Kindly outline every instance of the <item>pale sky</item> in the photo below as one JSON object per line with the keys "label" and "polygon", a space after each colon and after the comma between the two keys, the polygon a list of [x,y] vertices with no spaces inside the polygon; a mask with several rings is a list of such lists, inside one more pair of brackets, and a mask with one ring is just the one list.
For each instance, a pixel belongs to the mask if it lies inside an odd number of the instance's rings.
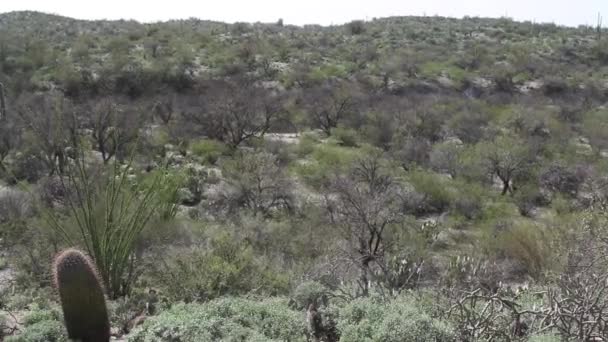
{"label": "pale sky", "polygon": [[508,16],[518,20],[529,20],[537,22],[553,22],[564,25],[575,26],[582,24],[596,25],[598,11],[606,15],[605,26],[608,27],[608,0],[300,0],[296,1],[282,0],[228,0],[212,1],[180,0],[159,1],[155,0],[142,1],[138,0],[0,0],[0,13],[17,10],[33,10],[57,14],[82,19],[133,19],[144,22],[174,19],[185,19],[191,17],[228,22],[242,21],[251,22],[273,22],[282,17],[286,24],[340,24],[356,19],[370,19],[377,17],[412,15],[437,15],[461,18],[465,15],[473,16],[494,17]]}

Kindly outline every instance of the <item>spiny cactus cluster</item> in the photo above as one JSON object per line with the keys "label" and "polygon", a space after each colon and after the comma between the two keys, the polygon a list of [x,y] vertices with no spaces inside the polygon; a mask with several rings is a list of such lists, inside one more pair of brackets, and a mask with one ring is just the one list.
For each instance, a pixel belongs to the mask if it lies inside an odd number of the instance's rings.
{"label": "spiny cactus cluster", "polygon": [[55,259],[53,267],[54,281],[59,293],[66,326],[69,338],[83,342],[106,342],[110,340],[110,326],[103,289],[96,268],[90,258],[80,251],[75,249],[69,249],[60,253]]}

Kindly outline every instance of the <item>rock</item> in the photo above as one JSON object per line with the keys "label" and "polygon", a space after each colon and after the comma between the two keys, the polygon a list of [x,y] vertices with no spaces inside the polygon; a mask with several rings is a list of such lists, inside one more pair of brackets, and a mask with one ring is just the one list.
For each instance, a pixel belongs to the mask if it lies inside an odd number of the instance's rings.
{"label": "rock", "polygon": [[491,87],[492,85],[492,81],[488,79],[481,77],[475,77],[472,81],[472,83],[476,86],[480,88],[487,89]]}
{"label": "rock", "polygon": [[593,155],[593,150],[591,146],[591,145],[583,143],[575,143],[576,153],[582,155],[590,156]]}
{"label": "rock", "polygon": [[285,89],[283,85],[278,81],[263,81],[262,83],[261,81],[261,85],[264,89],[273,90],[278,92],[282,92],[286,90]]}
{"label": "rock", "polygon": [[531,92],[529,91],[541,89],[544,85],[544,83],[540,80],[533,80],[531,81],[525,81],[523,85],[517,86],[517,87],[519,91],[525,94]]}
{"label": "rock", "polygon": [[463,141],[459,138],[455,136],[450,136],[445,138],[444,143],[449,144],[460,146],[464,145]]}
{"label": "rock", "polygon": [[16,276],[16,274],[12,268],[8,267],[5,268],[0,270],[0,293],[2,293],[11,287]]}
{"label": "rock", "polygon": [[186,206],[192,206],[197,204],[197,197],[193,192],[186,188],[180,188],[177,195],[178,199],[178,203],[182,204]]}
{"label": "rock", "polygon": [[451,79],[445,76],[441,76],[437,78],[437,82],[443,87],[448,88],[453,88],[455,84]]}
{"label": "rock", "polygon": [[166,155],[167,155],[167,159],[169,164],[172,165],[182,165],[185,161],[185,157],[181,154],[177,152],[173,151],[168,151]]}
{"label": "rock", "polygon": [[299,137],[298,133],[269,133],[264,136],[266,140],[273,141],[277,141],[289,144],[297,144],[299,141]]}

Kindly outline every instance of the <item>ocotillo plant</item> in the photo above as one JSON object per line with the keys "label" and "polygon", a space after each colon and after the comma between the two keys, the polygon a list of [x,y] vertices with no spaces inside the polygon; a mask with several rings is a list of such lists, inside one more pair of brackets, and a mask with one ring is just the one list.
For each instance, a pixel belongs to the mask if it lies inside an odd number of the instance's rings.
{"label": "ocotillo plant", "polygon": [[110,326],[102,284],[92,261],[81,251],[74,249],[69,249],[60,253],[55,259],[53,267],[54,281],[59,293],[64,316],[65,325],[70,339],[85,342],[106,342],[110,340]]}

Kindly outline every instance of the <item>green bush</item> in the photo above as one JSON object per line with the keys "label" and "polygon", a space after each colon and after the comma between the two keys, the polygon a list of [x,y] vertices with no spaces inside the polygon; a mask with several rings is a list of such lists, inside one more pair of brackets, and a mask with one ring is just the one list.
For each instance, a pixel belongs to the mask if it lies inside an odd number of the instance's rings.
{"label": "green bush", "polygon": [[442,212],[449,207],[453,197],[453,195],[448,187],[448,180],[441,177],[433,173],[415,170],[409,174],[409,181],[414,187],[416,191],[423,196],[422,203],[419,203],[419,207],[422,212],[428,212],[432,213],[437,212]]}
{"label": "green bush", "polygon": [[4,341],[9,342],[59,342],[68,341],[62,321],[61,314],[56,310],[44,310],[36,308],[24,318],[24,325],[19,334],[14,336],[9,337]]}
{"label": "green bush", "polygon": [[339,311],[338,329],[341,331],[341,341],[364,342],[380,341],[389,342],[416,341],[447,341],[454,340],[455,334],[451,326],[446,322],[432,317],[414,300],[405,296],[401,296],[388,303],[372,298],[362,298],[354,300]]}
{"label": "green bush", "polygon": [[288,279],[284,274],[272,269],[265,263],[263,258],[256,258],[250,244],[244,241],[239,241],[228,234],[221,234],[210,241],[211,248],[200,248],[174,249],[161,265],[155,265],[152,274],[158,285],[169,298],[178,301],[202,301],[216,298],[220,296],[245,294],[254,290],[258,292],[273,295],[286,292],[289,284]]}
{"label": "green bush", "polygon": [[455,211],[455,213],[464,217],[469,220],[473,220],[478,218],[481,216],[484,203],[489,200],[492,193],[478,183],[473,183],[462,181],[456,181],[455,184],[456,190],[456,194],[451,202],[450,208]]}
{"label": "green bush", "polygon": [[268,299],[260,302],[246,299],[234,298],[223,298],[204,304],[178,304],[155,317],[149,319],[131,335],[130,341],[137,342],[168,341],[194,342],[243,341],[256,341],[263,342],[280,341],[303,342],[307,341],[306,321],[303,313],[288,309],[287,300],[282,298]]}
{"label": "green bush", "polygon": [[466,71],[458,66],[452,64],[448,62],[427,62],[421,66],[421,73],[426,77],[432,78],[443,74],[447,76],[458,83],[463,81],[467,75]]}
{"label": "green bush", "polygon": [[349,148],[328,143],[315,146],[310,158],[302,161],[297,165],[295,170],[298,175],[306,180],[310,184],[317,187],[327,181],[328,177],[337,172],[345,171],[355,160],[365,152],[361,150]]}
{"label": "green bush", "polygon": [[293,291],[292,298],[296,305],[298,309],[303,309],[307,308],[310,303],[316,303],[328,294],[328,289],[322,284],[318,282],[314,281],[308,281],[301,284]]}
{"label": "green bush", "polygon": [[315,149],[316,145],[320,143],[319,138],[317,135],[310,133],[302,134],[296,148],[296,153],[298,157],[303,158],[313,153]]}
{"label": "green bush", "polygon": [[348,147],[357,147],[359,144],[359,132],[353,129],[344,127],[342,126],[331,129],[331,136],[337,140],[340,145]]}
{"label": "green bush", "polygon": [[190,144],[190,148],[193,154],[201,158],[207,163],[211,164],[215,164],[219,158],[223,155],[227,154],[229,150],[227,146],[219,141],[208,139],[202,139],[197,141]]}
{"label": "green bush", "polygon": [[533,277],[538,278],[546,271],[552,268],[556,262],[554,251],[552,247],[554,239],[544,227],[529,221],[516,221],[511,225],[503,226],[494,230],[491,234],[486,237],[487,252],[492,256],[499,259],[507,258],[516,262],[520,270]]}

